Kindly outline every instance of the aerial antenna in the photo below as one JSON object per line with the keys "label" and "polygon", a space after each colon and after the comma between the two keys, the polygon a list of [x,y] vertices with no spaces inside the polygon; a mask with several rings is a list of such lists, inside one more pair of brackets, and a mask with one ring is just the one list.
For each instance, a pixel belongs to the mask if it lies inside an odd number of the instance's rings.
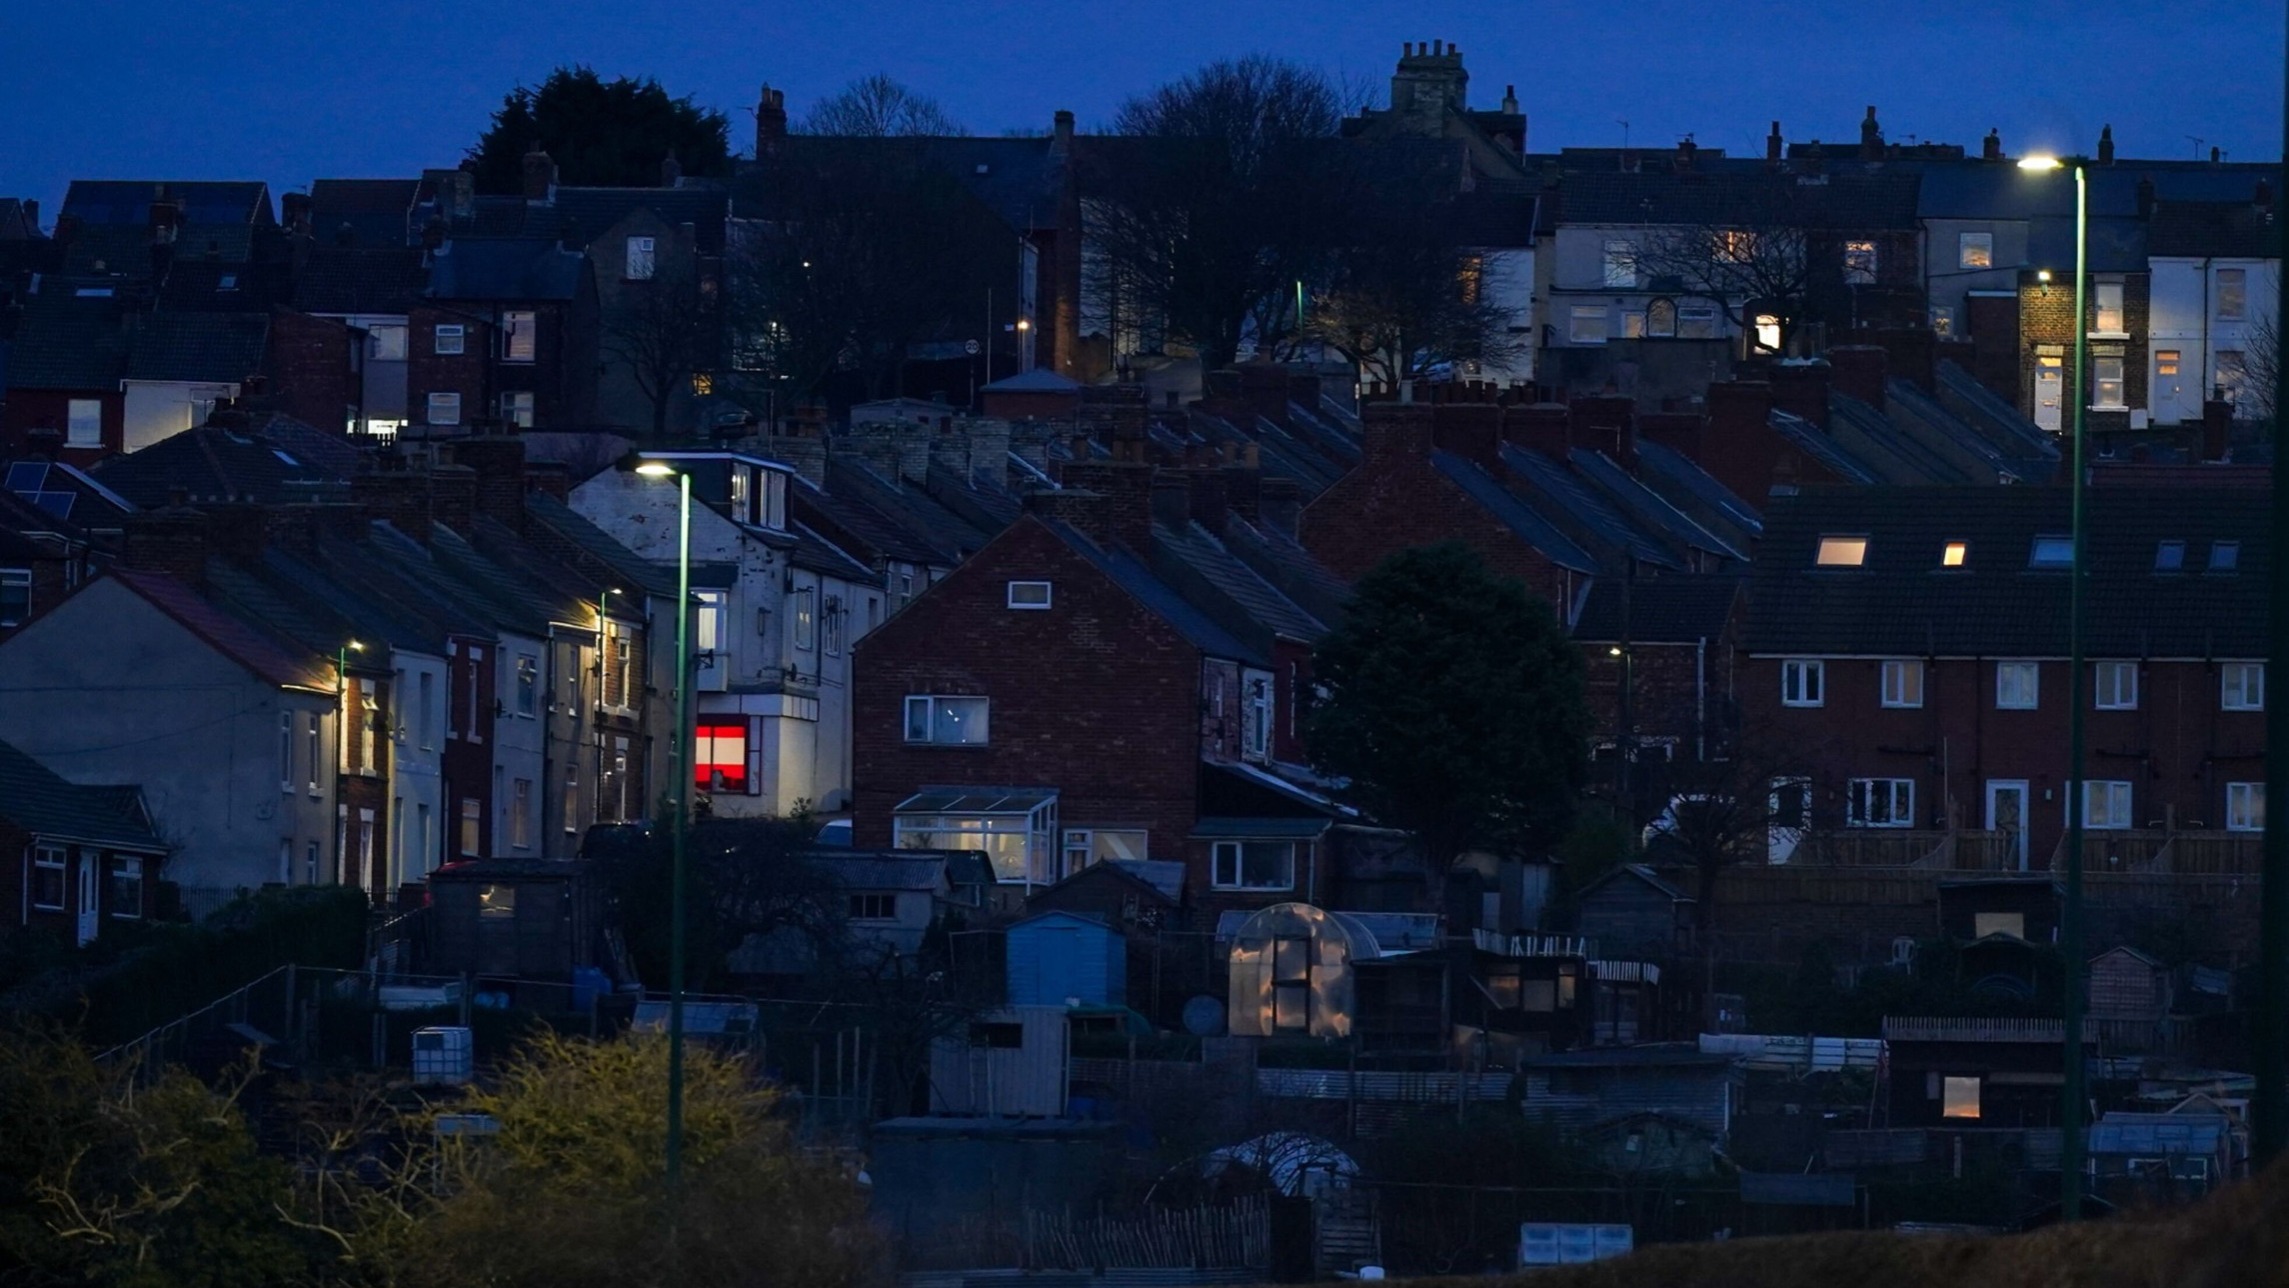
{"label": "aerial antenna", "polygon": [[2196,160],[2202,159],[2203,149],[2206,139],[2188,134],[2184,136],[2194,144],[2194,155]]}
{"label": "aerial antenna", "polygon": [[1617,123],[1621,126],[1623,133],[1622,147],[1626,150],[1629,145],[1629,138],[1630,122],[1625,119],[1616,118]]}

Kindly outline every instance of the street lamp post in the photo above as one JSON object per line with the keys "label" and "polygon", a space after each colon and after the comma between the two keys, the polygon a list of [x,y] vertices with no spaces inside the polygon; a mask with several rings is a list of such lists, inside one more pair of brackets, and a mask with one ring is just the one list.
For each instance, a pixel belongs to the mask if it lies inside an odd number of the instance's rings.
{"label": "street lamp post", "polygon": [[[2072,166],[2075,189],[2075,237],[2071,471],[2070,482],[2071,546],[2068,619],[2069,667],[2069,728],[2065,886],[2060,934],[2064,971],[2062,1007],[2063,1074],[2061,1096],[2061,1220],[2079,1219],[2083,1194],[2085,1090],[2086,1069],[2081,1039],[2084,1013],[2083,899],[2085,808],[2084,618],[2083,607],[2086,555],[2085,524],[2086,376],[2087,189],[2085,168],[2078,162]],[[2029,156],[2018,162],[2022,169],[2053,172],[2064,164],[2055,157]]]}
{"label": "street lamp post", "polygon": [[691,476],[655,460],[638,466],[637,473],[654,478],[676,477],[679,481],[677,671],[674,694],[676,728],[671,743],[676,784],[673,793],[669,981],[669,1075],[666,1136],[666,1176],[671,1202],[680,1194],[683,1138],[684,1010],[686,937],[686,857],[690,791],[692,782],[689,682],[690,514]]}

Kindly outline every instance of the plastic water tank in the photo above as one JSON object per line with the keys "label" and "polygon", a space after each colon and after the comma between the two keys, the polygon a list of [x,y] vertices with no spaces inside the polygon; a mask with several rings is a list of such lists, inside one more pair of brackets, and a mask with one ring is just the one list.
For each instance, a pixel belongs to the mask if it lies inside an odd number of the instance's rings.
{"label": "plastic water tank", "polygon": [[463,1085],[470,1081],[473,1063],[473,1046],[470,1028],[445,1026],[419,1029],[412,1036],[412,1065],[414,1082],[418,1085]]}

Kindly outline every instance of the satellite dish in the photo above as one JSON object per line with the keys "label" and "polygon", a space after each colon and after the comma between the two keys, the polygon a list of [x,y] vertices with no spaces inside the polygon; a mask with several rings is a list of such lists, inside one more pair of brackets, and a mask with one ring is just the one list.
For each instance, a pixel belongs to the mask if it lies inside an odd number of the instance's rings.
{"label": "satellite dish", "polygon": [[1223,1032],[1225,1025],[1225,1004],[1217,998],[1207,995],[1197,995],[1187,1001],[1182,1011],[1181,1019],[1187,1034],[1203,1037],[1217,1036]]}

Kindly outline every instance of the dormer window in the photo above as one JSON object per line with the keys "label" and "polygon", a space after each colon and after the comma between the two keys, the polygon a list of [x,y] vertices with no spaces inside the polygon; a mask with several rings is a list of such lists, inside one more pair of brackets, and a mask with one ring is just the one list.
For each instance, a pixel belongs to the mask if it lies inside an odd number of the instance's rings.
{"label": "dormer window", "polygon": [[2058,535],[2044,535],[2035,537],[2031,548],[2029,566],[2036,569],[2061,569],[2071,567],[2074,561],[2074,542],[2070,536]]}
{"label": "dormer window", "polygon": [[1944,544],[1942,553],[1941,566],[1947,569],[1959,569],[1965,567],[1968,549],[1967,542],[1961,541],[1951,541]]}
{"label": "dormer window", "polygon": [[2240,543],[2236,541],[2221,540],[2211,543],[2208,565],[2208,571],[2212,573],[2230,573],[2237,570]]}
{"label": "dormer window", "polygon": [[1045,581],[1020,581],[1014,580],[1007,583],[1007,606],[1012,609],[1029,610],[1046,610],[1052,606],[1052,583]]}
{"label": "dormer window", "polygon": [[2183,570],[2186,548],[2186,543],[2182,540],[2164,540],[2158,543],[2154,565],[2154,571],[2158,573],[2175,573]]}
{"label": "dormer window", "polygon": [[220,276],[217,288],[219,292],[232,292],[238,290],[238,278],[236,274],[225,274]]}
{"label": "dormer window", "polygon": [[1823,536],[1820,541],[1816,555],[1816,565],[1823,567],[1861,567],[1864,563],[1869,539],[1864,536]]}

